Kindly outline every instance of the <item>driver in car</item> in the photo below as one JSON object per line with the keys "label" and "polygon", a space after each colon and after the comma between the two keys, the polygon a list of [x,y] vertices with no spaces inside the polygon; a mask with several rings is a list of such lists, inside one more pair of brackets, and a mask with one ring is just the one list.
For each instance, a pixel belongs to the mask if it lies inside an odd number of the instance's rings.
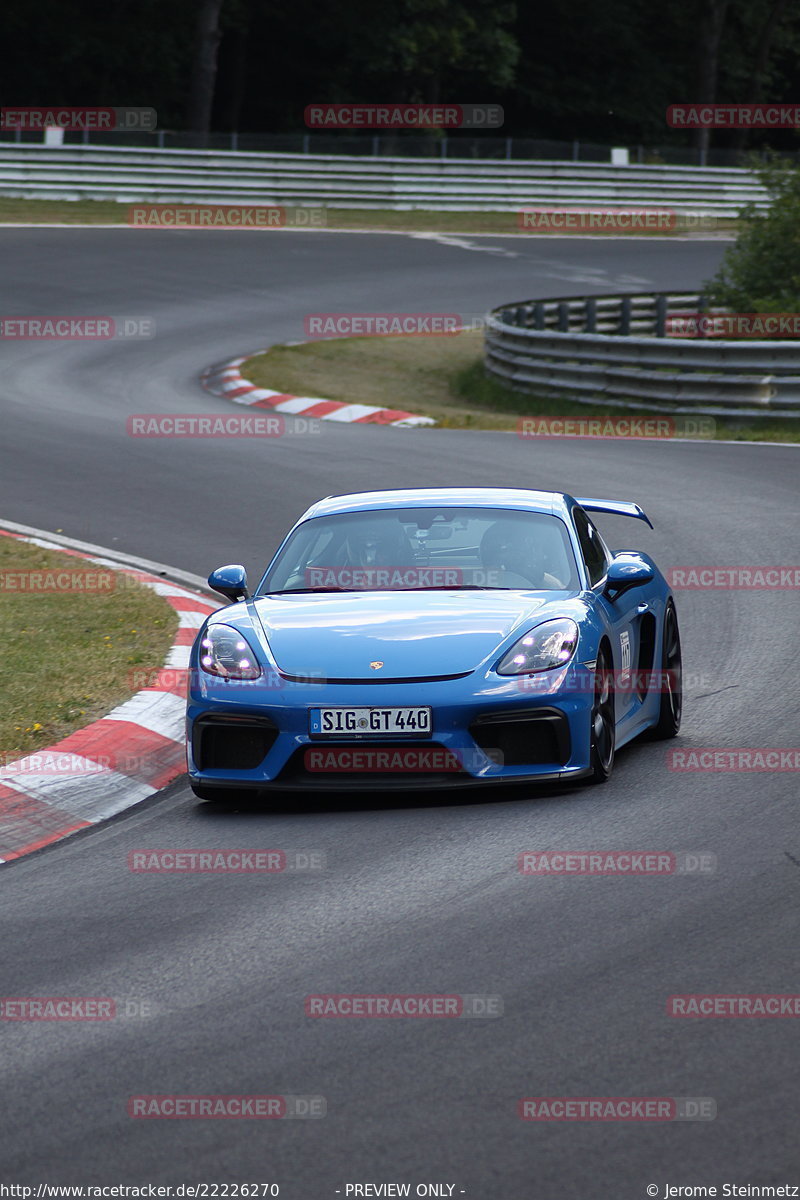
{"label": "driver in car", "polygon": [[396,521],[391,524],[388,522],[358,523],[348,530],[337,557],[342,565],[350,567],[401,567],[413,564],[415,560],[412,546],[402,526]]}
{"label": "driver in car", "polygon": [[548,554],[544,541],[544,531],[540,528],[527,527],[520,521],[497,521],[486,530],[481,540],[480,553],[483,566],[493,573],[487,581],[491,585],[510,588],[557,590],[564,586],[563,580],[547,569],[554,557],[556,564],[564,553],[562,545],[550,547],[555,554]]}

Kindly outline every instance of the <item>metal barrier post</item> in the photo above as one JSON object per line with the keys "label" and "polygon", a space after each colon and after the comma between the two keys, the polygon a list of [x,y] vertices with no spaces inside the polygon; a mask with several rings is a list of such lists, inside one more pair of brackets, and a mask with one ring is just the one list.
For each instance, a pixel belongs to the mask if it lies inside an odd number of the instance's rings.
{"label": "metal barrier post", "polygon": [[667,308],[667,297],[664,293],[656,295],[655,337],[662,338],[665,336],[665,331]]}
{"label": "metal barrier post", "polygon": [[629,296],[624,296],[621,301],[620,310],[619,335],[628,336],[630,333],[631,307],[631,301]]}

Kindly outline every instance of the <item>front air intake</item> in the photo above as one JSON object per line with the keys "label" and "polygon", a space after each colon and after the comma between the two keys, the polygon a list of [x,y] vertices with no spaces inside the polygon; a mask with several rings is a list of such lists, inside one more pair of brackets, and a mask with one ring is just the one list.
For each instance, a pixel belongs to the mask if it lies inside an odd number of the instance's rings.
{"label": "front air intake", "polygon": [[488,754],[494,752],[505,766],[539,766],[552,764],[563,766],[568,762],[571,752],[569,725],[567,715],[555,708],[539,708],[531,710],[513,710],[489,713],[477,717],[470,725],[469,732],[478,745]]}
{"label": "front air intake", "polygon": [[199,770],[252,770],[259,766],[272,746],[278,734],[277,726],[267,717],[236,717],[208,716],[197,720],[193,732],[193,756]]}

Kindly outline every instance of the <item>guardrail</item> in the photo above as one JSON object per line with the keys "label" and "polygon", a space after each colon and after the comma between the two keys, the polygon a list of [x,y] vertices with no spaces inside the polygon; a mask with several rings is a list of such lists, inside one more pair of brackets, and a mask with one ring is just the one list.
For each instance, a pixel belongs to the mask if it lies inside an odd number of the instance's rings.
{"label": "guardrail", "polygon": [[[155,130],[63,131],[64,144],[153,149],[182,149],[294,154],[500,160],[504,159],[571,162],[614,163],[613,150],[624,149],[633,163],[710,167],[740,167],[755,154],[767,158],[765,151],[745,151],[716,146],[702,148],[686,144],[626,145],[593,142],[581,139],[560,140],[514,136],[505,137],[482,134],[471,136],[465,131],[440,135],[415,133],[409,129],[375,133],[365,132],[349,134],[341,130],[326,133],[298,132],[275,133],[244,131],[198,133],[190,131],[161,128]],[[0,144],[43,144],[42,131],[25,131],[17,129],[0,129]],[[800,152],[783,150],[781,156],[790,161],[800,161]]]}
{"label": "guardrail", "polygon": [[495,309],[488,315],[485,340],[485,370],[518,391],[562,397],[612,407],[743,417],[800,417],[800,341],[723,340],[716,338],[681,338],[667,335],[665,329],[670,314],[692,312],[724,313],[724,309],[708,308],[698,293],[651,293],[520,302]]}
{"label": "guardrail", "polygon": [[196,150],[148,149],[66,145],[59,147],[2,143],[0,147],[0,196],[74,200],[80,199],[158,202],[257,203],[375,209],[482,210],[508,212],[510,231],[517,229],[516,212],[524,207],[607,206],[657,207],[711,216],[734,216],[748,200],[765,209],[768,196],[754,175],[744,169],[504,160],[378,158]]}

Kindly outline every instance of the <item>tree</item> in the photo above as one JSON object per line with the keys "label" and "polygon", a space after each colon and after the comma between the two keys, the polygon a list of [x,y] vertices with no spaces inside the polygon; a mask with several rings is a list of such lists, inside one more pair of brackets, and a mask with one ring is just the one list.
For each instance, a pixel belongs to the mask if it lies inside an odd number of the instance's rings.
{"label": "tree", "polygon": [[223,0],[201,0],[197,16],[195,54],[193,60],[188,119],[189,130],[201,134],[207,134],[210,130],[217,71],[217,59],[220,36],[219,21]]}
{"label": "tree", "polygon": [[468,73],[480,74],[489,85],[503,88],[513,85],[519,50],[512,28],[517,13],[513,3],[496,3],[492,0],[473,0],[469,5],[456,0],[403,0],[398,12],[399,20],[386,44],[384,65],[399,72],[406,81],[414,98],[434,102],[455,97],[442,95],[442,81]]}
{"label": "tree", "polygon": [[[760,28],[755,41],[755,50],[751,64],[749,78],[744,95],[745,100],[752,102],[760,102],[764,97],[771,52],[774,40],[786,12],[789,0],[772,0],[768,5],[766,13],[761,16]],[[748,143],[750,134],[749,129],[743,129],[735,140],[737,146],[741,149]]]}
{"label": "tree", "polygon": [[756,167],[755,172],[768,192],[772,204],[766,212],[759,212],[752,203],[739,213],[744,225],[733,246],[729,247],[717,275],[705,285],[705,293],[711,303],[739,312],[800,312],[800,167],[772,155],[767,162]]}
{"label": "tree", "polygon": [[[697,103],[710,104],[716,100],[719,69],[720,48],[729,4],[729,0],[701,0],[699,29],[697,70],[698,88]],[[695,138],[700,155],[700,163],[705,164],[710,142],[710,128],[702,127],[696,131]]]}

